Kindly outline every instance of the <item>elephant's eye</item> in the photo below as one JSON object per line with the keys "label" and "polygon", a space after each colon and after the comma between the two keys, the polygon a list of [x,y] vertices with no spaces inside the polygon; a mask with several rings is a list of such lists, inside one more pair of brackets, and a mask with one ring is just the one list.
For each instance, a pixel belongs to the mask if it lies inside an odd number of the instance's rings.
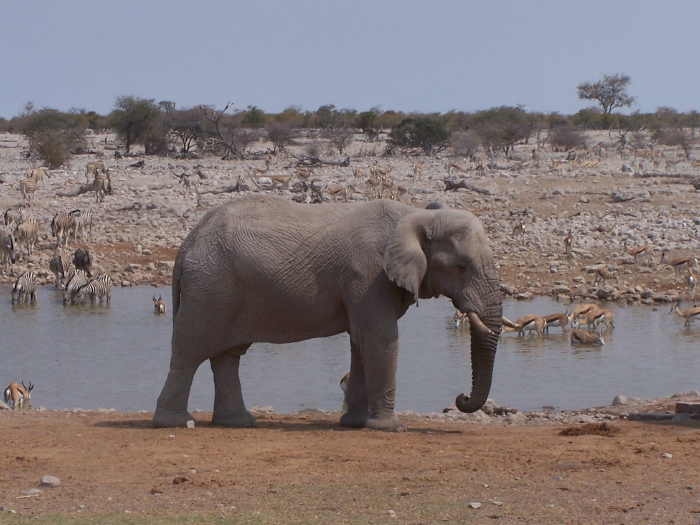
{"label": "elephant's eye", "polygon": [[465,263],[459,263],[457,266],[460,272],[465,272],[467,269],[467,264]]}

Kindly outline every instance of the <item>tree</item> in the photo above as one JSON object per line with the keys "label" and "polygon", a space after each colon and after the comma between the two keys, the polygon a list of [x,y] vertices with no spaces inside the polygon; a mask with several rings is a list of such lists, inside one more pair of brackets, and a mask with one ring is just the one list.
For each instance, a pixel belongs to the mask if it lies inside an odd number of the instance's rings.
{"label": "tree", "polygon": [[23,115],[21,122],[21,132],[29,139],[30,151],[35,152],[49,167],[54,168],[67,164],[71,153],[78,152],[85,149],[84,133],[88,121],[81,115],[74,113],[64,113],[57,110],[45,108],[38,111],[32,109]]}
{"label": "tree", "polygon": [[431,156],[447,147],[451,134],[442,121],[434,117],[417,117],[405,119],[390,132],[388,139],[389,144],[406,149],[421,149],[426,155]]}
{"label": "tree", "polygon": [[628,75],[620,74],[610,76],[604,75],[602,80],[592,83],[587,82],[579,84],[577,88],[579,99],[592,100],[596,100],[601,106],[604,114],[610,114],[613,109],[630,106],[634,103],[635,98],[628,95],[627,91],[627,87],[631,80]]}
{"label": "tree", "polygon": [[337,149],[339,154],[342,155],[345,149],[353,142],[354,134],[351,129],[343,128],[331,130],[324,134],[324,137]]}
{"label": "tree", "polygon": [[528,139],[532,130],[532,124],[531,120],[522,107],[500,106],[479,113],[475,116],[477,123],[474,128],[480,137],[483,143],[491,148],[502,150],[506,157],[517,141]]}
{"label": "tree", "polygon": [[378,118],[382,111],[378,107],[374,107],[367,111],[359,113],[355,120],[356,127],[360,128],[370,142],[376,140],[379,134],[379,129]]}
{"label": "tree", "polygon": [[179,148],[179,155],[186,158],[191,154],[191,150],[196,146],[197,142],[203,134],[204,124],[204,117],[201,109],[196,107],[182,110],[177,110],[173,112],[171,120],[171,132],[178,142]]}
{"label": "tree", "polygon": [[294,134],[292,126],[290,124],[282,122],[272,122],[267,125],[265,129],[268,139],[273,145],[275,151],[283,151],[287,145],[294,143]]}
{"label": "tree", "polygon": [[126,153],[129,153],[132,145],[142,143],[147,138],[159,115],[160,110],[153,99],[144,99],[130,95],[117,97],[115,103],[115,108],[110,114],[108,118],[108,124],[125,144]]}
{"label": "tree", "polygon": [[257,129],[263,127],[266,119],[264,111],[257,107],[253,105],[249,105],[246,110],[242,114],[242,124],[249,128],[253,128]]}

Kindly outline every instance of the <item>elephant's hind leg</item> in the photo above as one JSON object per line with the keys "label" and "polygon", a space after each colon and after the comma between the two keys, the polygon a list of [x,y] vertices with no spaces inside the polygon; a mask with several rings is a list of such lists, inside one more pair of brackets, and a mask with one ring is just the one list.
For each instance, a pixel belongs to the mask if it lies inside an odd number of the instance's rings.
{"label": "elephant's hind leg", "polygon": [[187,409],[188,400],[191,386],[197,367],[172,367],[168,375],[166,382],[158,399],[157,406],[153,419],[153,425],[158,428],[169,427],[187,426],[189,421],[194,421],[194,419]]}
{"label": "elephant's hind leg", "polygon": [[368,420],[371,416],[368,403],[367,396],[364,367],[356,345],[351,340],[351,369],[346,391],[347,410],[341,417],[339,425],[354,428],[364,428]]}
{"label": "elephant's hind leg", "polygon": [[214,410],[212,420],[212,425],[236,427],[250,427],[255,426],[256,420],[245,407],[242,394],[239,372],[240,356],[244,354],[250,345],[241,345],[230,349],[210,359],[211,367],[213,372],[215,385],[215,393]]}

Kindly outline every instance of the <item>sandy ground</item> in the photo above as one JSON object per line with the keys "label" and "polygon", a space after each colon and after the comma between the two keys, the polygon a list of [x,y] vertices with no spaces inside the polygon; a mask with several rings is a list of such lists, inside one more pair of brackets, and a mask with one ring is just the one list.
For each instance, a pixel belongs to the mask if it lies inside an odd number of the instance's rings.
{"label": "sandy ground", "polygon": [[[201,517],[203,522],[234,520],[240,523],[371,523],[389,521],[408,523],[700,523],[700,429],[698,422],[674,423],[631,422],[614,414],[587,427],[581,422],[491,425],[408,417],[409,432],[395,435],[338,428],[338,414],[260,415],[258,428],[242,430],[208,427],[205,413],[196,429],[151,429],[151,414],[85,413],[0,410],[0,507],[0,522],[52,522],[72,520],[152,523],[156,518]],[[697,251],[698,196],[687,177],[695,174],[688,162],[666,169],[649,157],[621,157],[610,144],[600,157],[588,152],[582,161],[564,159],[567,154],[545,151],[539,167],[530,162],[530,145],[520,145],[512,158],[495,157],[481,174],[468,159],[453,159],[468,171],[452,173],[453,180],[464,177],[477,191],[444,192],[447,159],[381,158],[382,147],[357,141],[350,149],[351,165],[317,167],[310,179],[325,189],[343,185],[351,200],[366,199],[366,180],[373,162],[388,170],[393,192],[404,186],[403,201],[420,207],[435,199],[480,214],[493,244],[503,283],[512,295],[549,294],[558,286],[563,302],[597,297],[601,288],[612,301],[656,303],[687,294],[682,278],[675,278],[670,267],[657,264],[664,249],[674,256]],[[122,285],[169,283],[173,257],[182,238],[209,208],[239,195],[224,191],[241,179],[253,191],[268,191],[291,197],[299,195],[264,179],[272,174],[292,177],[289,184],[303,181],[295,173],[293,156],[273,156],[267,173],[263,157],[225,162],[211,157],[188,161],[146,157],[143,169],[128,167],[141,158],[113,159],[114,137],[94,136],[91,144],[97,154],[76,157],[69,168],[56,171],[38,190],[28,214],[40,220],[41,230],[36,252],[0,274],[1,281],[12,282],[23,269],[34,268],[47,283],[53,281],[46,262],[56,247],[48,226],[54,213],[79,208],[94,211],[94,239],[69,243],[69,250],[87,246],[95,256],[97,271],[107,271]],[[0,208],[5,209],[23,202],[18,189],[11,186],[31,164],[20,155],[27,145],[19,135],[0,135]],[[61,196],[83,182],[85,162],[103,159],[111,169],[116,192],[97,204],[93,195]],[[636,264],[623,248],[624,240],[632,245],[653,244],[656,265]],[[594,286],[590,269],[601,265],[612,269],[618,280]],[[185,172],[196,175],[200,194],[186,193],[177,176]],[[573,258],[564,254],[563,239],[572,230]],[[60,487],[40,487],[44,475],[59,477]],[[653,403],[653,411],[673,410],[671,400]],[[514,238],[513,227],[522,219],[525,239]],[[620,171],[623,164],[632,165],[639,176]],[[414,166],[422,160],[424,169],[415,178]],[[665,158],[675,158],[679,152],[663,150]],[[580,435],[560,434],[574,426]],[[291,151],[302,154],[305,140]],[[328,153],[321,157],[337,160],[342,157]],[[602,133],[592,144],[609,139]]]}
{"label": "sandy ground", "polygon": [[[200,424],[194,429],[152,429],[149,414],[124,414],[108,412],[26,412],[0,411],[0,429],[4,444],[0,458],[0,521],[43,523],[72,520],[94,523],[153,522],[157,518],[196,517],[205,522],[268,523],[381,523],[527,523],[628,524],[653,523],[697,524],[700,520],[700,422],[648,423],[615,419],[597,424],[479,425],[408,417],[409,432],[400,435],[339,428],[336,414],[260,415],[257,429],[226,429],[208,426],[209,414],[199,414]],[[41,479],[46,475],[57,477],[61,486],[41,486]]]}

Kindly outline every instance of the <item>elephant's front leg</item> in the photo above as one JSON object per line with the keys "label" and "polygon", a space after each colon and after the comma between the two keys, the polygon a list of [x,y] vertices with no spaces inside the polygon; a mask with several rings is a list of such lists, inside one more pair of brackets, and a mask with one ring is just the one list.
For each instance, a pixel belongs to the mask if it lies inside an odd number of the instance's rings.
{"label": "elephant's front leg", "polygon": [[393,323],[378,323],[374,325],[379,328],[368,332],[361,331],[350,338],[357,336],[357,345],[364,370],[365,387],[370,416],[365,423],[365,427],[376,430],[393,431],[405,431],[406,427],[396,416],[394,412],[398,347],[398,330],[394,319]]}
{"label": "elephant's front leg", "polygon": [[395,401],[396,379],[398,348],[398,339],[387,344],[379,345],[364,352],[365,375],[367,387],[367,394],[371,416],[365,427],[377,430],[405,432],[407,427],[394,414]]}
{"label": "elephant's front leg", "polygon": [[212,425],[236,427],[250,427],[255,426],[256,420],[245,407],[243,399],[239,373],[240,358],[250,345],[246,345],[232,348],[210,359],[211,367],[213,372],[215,385],[215,393],[214,410],[212,420]]}

